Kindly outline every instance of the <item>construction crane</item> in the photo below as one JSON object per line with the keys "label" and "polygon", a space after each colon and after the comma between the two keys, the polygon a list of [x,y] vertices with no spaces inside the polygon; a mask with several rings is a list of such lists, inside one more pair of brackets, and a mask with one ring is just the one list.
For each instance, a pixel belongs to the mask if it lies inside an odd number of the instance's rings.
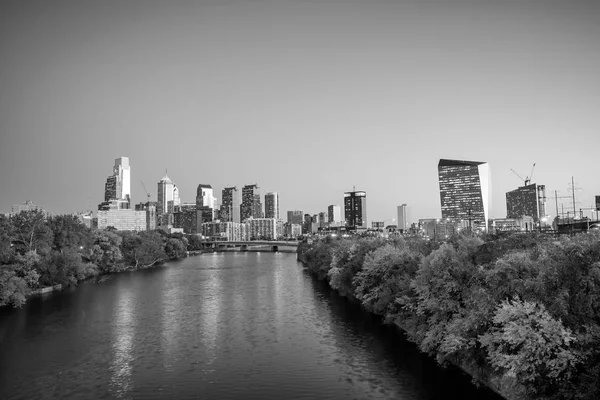
{"label": "construction crane", "polygon": [[512,172],[522,180],[523,180],[525,186],[529,185],[531,181],[536,163],[533,164],[530,174],[528,176],[524,178],[515,171],[516,170],[511,169]]}
{"label": "construction crane", "polygon": [[147,190],[143,181],[140,182],[142,183],[145,193],[146,193],[148,202],[150,202],[151,195]]}

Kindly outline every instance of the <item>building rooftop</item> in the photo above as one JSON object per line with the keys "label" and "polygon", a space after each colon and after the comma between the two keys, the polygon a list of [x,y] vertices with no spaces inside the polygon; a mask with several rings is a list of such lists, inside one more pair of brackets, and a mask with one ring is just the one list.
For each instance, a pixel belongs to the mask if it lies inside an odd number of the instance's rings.
{"label": "building rooftop", "polygon": [[475,166],[479,165],[486,164],[486,162],[473,161],[457,160],[444,159],[440,159],[438,165],[439,166]]}

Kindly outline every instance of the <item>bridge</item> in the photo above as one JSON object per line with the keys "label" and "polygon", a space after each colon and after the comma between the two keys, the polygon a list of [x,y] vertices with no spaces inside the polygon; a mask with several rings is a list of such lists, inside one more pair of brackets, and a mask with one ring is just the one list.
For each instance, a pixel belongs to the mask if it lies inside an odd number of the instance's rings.
{"label": "bridge", "polygon": [[203,247],[208,250],[211,249],[215,251],[239,251],[243,252],[248,251],[288,252],[296,253],[299,241],[278,241],[256,240],[254,241],[215,241],[203,242]]}

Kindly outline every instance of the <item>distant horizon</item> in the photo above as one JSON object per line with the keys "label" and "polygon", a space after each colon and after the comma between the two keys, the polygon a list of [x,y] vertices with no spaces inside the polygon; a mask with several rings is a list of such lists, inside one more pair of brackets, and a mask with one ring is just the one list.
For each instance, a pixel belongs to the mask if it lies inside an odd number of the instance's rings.
{"label": "distant horizon", "polygon": [[[302,208],[288,209],[282,209],[280,206],[280,219],[287,222],[287,212],[299,210],[306,214],[314,215],[323,212],[327,213],[327,208],[331,205],[336,205],[340,207],[343,215],[344,204],[343,199],[343,193],[355,191],[358,192],[366,192],[367,198],[367,216],[369,213],[369,197],[368,192],[358,189],[354,189],[346,191],[341,194],[342,201],[339,203],[334,203],[326,205],[323,210],[315,211],[317,212],[308,211]],[[52,214],[73,214],[91,211],[95,214],[97,213],[97,206],[90,209],[83,209],[67,212],[54,212],[48,209],[43,205],[31,199],[27,199],[20,202],[12,204],[11,207],[17,205],[23,204],[27,201],[31,201],[36,205],[41,207],[46,211]],[[194,196],[193,201],[188,201],[183,197],[181,197],[181,204],[188,203],[196,203],[195,195],[198,185],[210,185],[217,200],[217,205],[220,207],[222,199],[222,189],[217,190],[215,184],[203,182],[197,185],[193,192]],[[421,219],[441,219],[441,205],[440,208],[440,214],[435,216],[417,216],[411,215],[411,208],[409,204],[403,203],[395,207],[394,212],[397,212],[397,207],[406,204],[407,208],[407,219],[409,223],[413,223],[417,222]],[[263,192],[262,188],[258,182],[244,184],[238,184],[230,186],[223,186],[223,188],[228,187],[238,187],[240,191],[244,186],[258,184],[261,194],[261,204],[264,212],[265,200],[264,198],[267,193],[276,192],[281,196],[281,192],[271,190]],[[372,222],[384,222],[386,226],[397,223],[395,214],[393,217],[384,220],[372,219],[368,219],[368,227],[370,228]],[[484,161],[456,160],[453,159],[441,158],[438,160],[470,162],[481,164],[487,163]],[[132,196],[131,201],[131,206],[149,201],[147,195],[143,200],[135,201]],[[130,167],[132,168],[131,157],[122,155],[113,159],[113,161],[122,157],[128,158]],[[506,214],[505,216],[490,216],[490,219],[496,219],[507,218]],[[170,177],[169,177],[177,187],[181,194],[181,187]],[[546,205],[547,209],[553,205],[547,200]],[[572,210],[572,201],[569,208],[564,208],[571,212]],[[590,210],[585,210],[591,213],[592,218],[595,211],[594,207],[594,211]],[[165,169],[165,174],[161,179],[169,175]],[[554,217],[557,215],[550,213],[546,214]],[[526,184],[531,185],[535,184],[541,185],[535,182]],[[527,185],[523,185],[509,191],[522,187]],[[150,201],[155,201],[150,195]],[[11,211],[2,212],[1,213],[7,214]],[[578,214],[580,210],[578,207],[576,210]],[[149,190],[151,195],[156,194]],[[160,184],[160,180],[155,183]],[[103,202],[99,200],[98,204]],[[345,216],[342,215],[342,221]]]}

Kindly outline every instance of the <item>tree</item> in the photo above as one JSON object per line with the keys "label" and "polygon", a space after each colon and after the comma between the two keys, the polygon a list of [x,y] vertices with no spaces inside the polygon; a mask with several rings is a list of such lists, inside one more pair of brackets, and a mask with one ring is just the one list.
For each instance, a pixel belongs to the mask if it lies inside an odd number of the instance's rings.
{"label": "tree", "polygon": [[8,218],[2,214],[0,214],[0,264],[5,263],[10,263],[15,253],[13,249],[12,242],[13,237],[12,226]]}
{"label": "tree", "polygon": [[121,248],[122,240],[121,236],[111,232],[102,230],[94,230],[92,233],[92,245],[91,249],[88,253],[90,261],[98,266],[101,272],[115,272],[120,270],[120,264],[123,259]]}
{"label": "tree", "polygon": [[472,357],[476,349],[475,345],[481,322],[486,319],[485,309],[481,310],[477,303],[484,294],[481,289],[483,278],[483,269],[472,264],[472,257],[477,248],[478,239],[467,238],[456,247],[447,243],[424,258],[412,284],[413,288],[418,295],[414,311],[421,319],[421,325],[417,329],[413,338],[419,345],[421,350],[437,356],[439,361],[450,355],[460,355],[465,358]]}
{"label": "tree", "polygon": [[31,210],[29,211],[23,211],[11,217],[11,223],[13,227],[14,238],[22,243],[25,247],[27,251],[34,251],[46,253],[51,249],[53,239],[52,232],[47,225],[45,220],[45,216],[43,212],[39,210]]}
{"label": "tree", "polygon": [[486,334],[480,336],[479,340],[486,350],[492,367],[508,376],[516,378],[519,382],[527,387],[530,392],[537,393],[547,388],[549,384],[562,380],[569,379],[579,359],[572,350],[572,346],[575,341],[575,337],[569,329],[564,327],[560,320],[554,319],[540,303],[524,301],[516,299],[503,301],[496,311],[493,317],[493,328]]}
{"label": "tree", "polygon": [[145,268],[164,261],[168,258],[164,250],[163,238],[160,234],[154,231],[151,232],[143,231],[139,233],[133,232],[125,232],[121,233],[123,239],[122,248],[124,259],[126,263],[135,268]]}
{"label": "tree", "polygon": [[70,215],[57,215],[48,218],[47,224],[53,234],[53,248],[59,251],[71,247],[79,248],[80,247],[89,248],[91,243],[92,236],[89,228],[82,224],[76,216]]}
{"label": "tree", "polygon": [[362,270],[357,273],[353,280],[356,296],[367,309],[379,314],[385,314],[390,313],[395,314],[399,313],[397,298],[412,297],[413,291],[410,285],[418,269],[421,257],[404,247],[402,243],[398,243],[399,247],[389,244],[377,249],[366,255]]}
{"label": "tree", "polygon": [[170,238],[166,240],[165,249],[165,253],[169,259],[175,259],[182,258],[186,256],[186,246],[183,241],[175,238]]}

